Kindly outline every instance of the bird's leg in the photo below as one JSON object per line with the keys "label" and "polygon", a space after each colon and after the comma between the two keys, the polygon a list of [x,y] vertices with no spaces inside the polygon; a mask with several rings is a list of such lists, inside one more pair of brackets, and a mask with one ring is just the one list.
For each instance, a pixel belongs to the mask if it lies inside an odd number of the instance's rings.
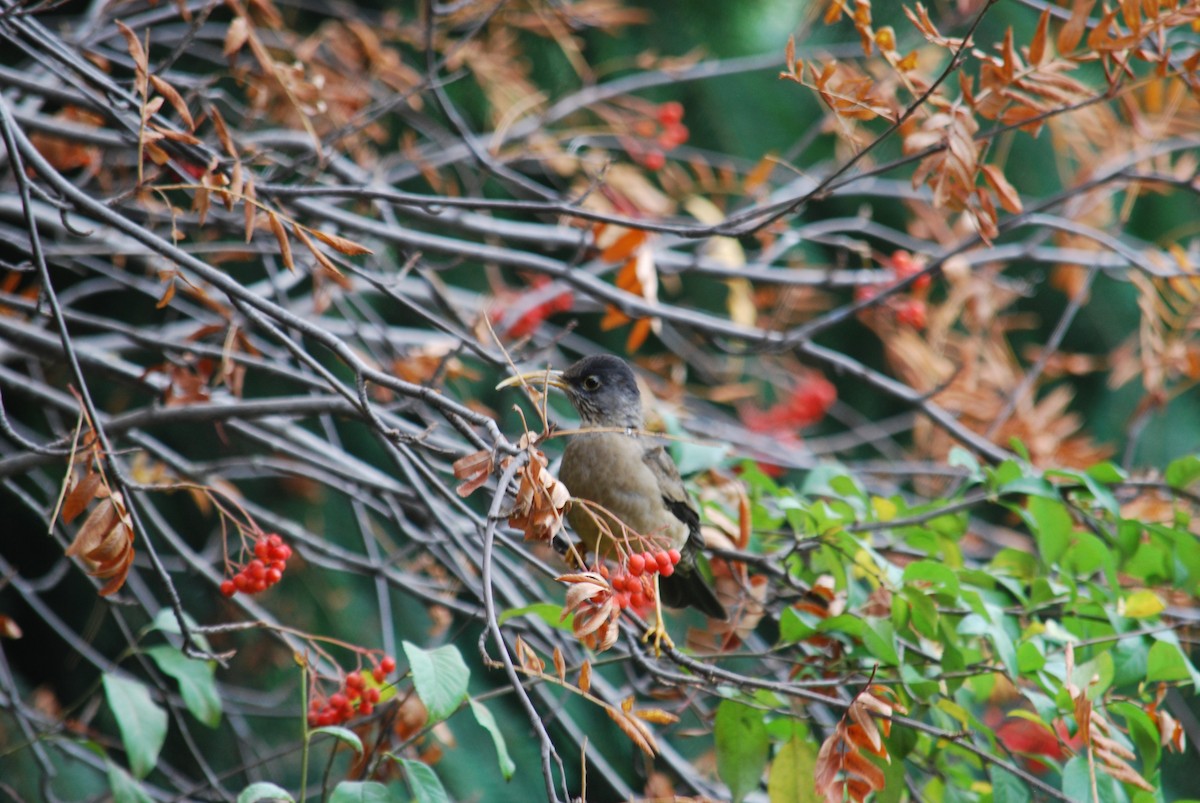
{"label": "bird's leg", "polygon": [[653,626],[644,635],[642,641],[646,643],[653,640],[655,656],[659,657],[662,653],[662,644],[666,643],[667,649],[674,649],[675,646],[665,627],[662,615],[662,609],[659,591],[659,576],[654,574],[655,617]]}

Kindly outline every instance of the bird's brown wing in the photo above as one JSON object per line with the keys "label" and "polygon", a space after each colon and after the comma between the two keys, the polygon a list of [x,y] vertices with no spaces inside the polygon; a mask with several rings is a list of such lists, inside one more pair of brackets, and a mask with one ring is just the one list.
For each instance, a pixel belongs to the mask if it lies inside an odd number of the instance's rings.
{"label": "bird's brown wing", "polygon": [[704,547],[698,511],[692,504],[677,467],[662,445],[647,447],[642,457],[658,482],[660,494],[668,510],[688,527],[688,541],[680,548],[681,558],[674,575],[660,579],[659,586],[663,602],[671,607],[695,607],[709,617],[725,620],[728,615],[696,565],[696,556]]}
{"label": "bird's brown wing", "polygon": [[[689,547],[692,540],[699,537],[700,522],[698,512],[692,504],[677,467],[662,445],[656,445],[645,448],[643,459],[657,480],[661,496],[665,504],[674,516],[687,525],[689,532]],[[698,545],[703,546],[702,537]]]}

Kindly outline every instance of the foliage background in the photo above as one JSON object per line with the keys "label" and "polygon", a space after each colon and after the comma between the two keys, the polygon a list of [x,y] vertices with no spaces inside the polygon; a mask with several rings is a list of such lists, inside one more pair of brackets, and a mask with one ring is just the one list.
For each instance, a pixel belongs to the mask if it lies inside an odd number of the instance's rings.
{"label": "foliage background", "polygon": [[[357,725],[394,795],[524,800],[581,793],[580,753],[586,737],[588,800],[679,795],[785,794],[759,783],[764,765],[812,764],[853,698],[809,701],[736,684],[821,680],[858,692],[881,659],[860,633],[836,632],[844,653],[787,632],[785,621],[825,574],[836,574],[832,603],[870,612],[873,575],[928,557],[965,572],[1018,560],[1004,548],[1040,555],[1026,587],[1043,578],[1064,596],[1005,619],[1020,641],[1041,645],[1032,625],[1083,628],[1071,614],[1109,610],[1146,587],[1168,606],[1141,619],[1113,618],[1111,632],[1176,631],[1186,653],[1197,574],[1186,554],[1172,570],[1139,572],[1121,523],[1160,523],[1183,550],[1197,499],[1187,493],[1200,434],[1196,325],[1196,115],[1194,23],[1167,30],[1177,56],[1156,107],[1152,66],[1138,62],[1093,120],[1091,104],[1057,113],[1064,130],[988,138],[987,162],[999,165],[1027,203],[1064,194],[1041,219],[1002,210],[1013,231],[978,243],[961,217],[913,186],[900,135],[889,136],[847,175],[857,178],[803,203],[774,229],[738,231],[732,263],[681,203],[696,193],[728,215],[776,197],[799,198],[887,128],[881,120],[835,119],[812,88],[778,78],[789,33],[804,59],[863,58],[855,28],[790,3],[466,3],[411,7],[251,3],[6,5],[0,23],[6,127],[27,171],[5,150],[2,347],[4,536],[0,614],[22,637],[3,642],[3,789],[14,798],[229,799],[254,780],[300,789],[304,693],[330,693],[361,661],[396,656],[396,697]],[[557,624],[562,564],[550,549],[505,532],[487,553],[493,483],[460,502],[451,464],[481,447],[511,454],[522,429],[511,395],[490,390],[507,370],[500,343],[529,368],[603,349],[636,357],[652,380],[681,461],[699,472],[695,486],[715,527],[739,517],[731,477],[743,469],[757,535],[746,545],[713,539],[765,599],[713,676],[679,656],[644,658],[632,624],[613,651],[594,658]],[[70,466],[77,479],[100,470],[133,507],[132,568],[122,590],[100,599],[82,561],[63,558],[81,523],[53,517]],[[986,799],[997,766],[901,725],[881,799]],[[469,693],[495,713],[517,772],[504,786],[492,736],[464,711],[426,728],[403,640],[424,648],[453,644],[469,669]],[[985,755],[1025,768],[993,735],[995,653],[984,637],[964,637],[979,658],[967,691],[901,692],[913,718],[936,728],[962,727]],[[495,559],[496,608],[553,607],[503,622],[506,650],[520,637],[550,665],[556,647],[571,670],[566,684],[538,677],[523,694],[484,662],[483,555]],[[258,597],[219,595],[226,550],[239,560],[233,500],[297,550],[279,586]],[[221,716],[207,725],[148,647],[171,644],[172,595],[224,661],[189,678],[220,697]],[[667,226],[651,240],[661,295],[613,290],[631,251],[606,260],[588,238],[612,237],[571,214],[590,180],[588,211],[616,222]],[[994,54],[1008,32],[1027,46],[1045,3],[957,3],[930,10],[943,33],[973,32],[978,53]],[[200,122],[193,134],[146,145],[136,59],[116,20],[150,42],[148,64]],[[680,713],[681,724],[654,726],[661,755],[650,763],[600,705],[569,691],[589,660],[597,699]],[[667,102],[681,103],[689,136],[656,172],[631,152],[628,131]],[[922,302],[928,326],[900,323],[889,297],[861,292],[893,280],[894,250],[911,251],[935,278],[926,296],[902,286],[892,299]],[[1132,762],[1167,800],[1197,796],[1194,737],[1183,753]],[[1151,701],[1159,685],[1177,685],[1164,704],[1184,724],[1195,707],[1189,671],[1102,690],[1096,704]],[[1005,431],[964,424],[956,454],[927,425],[934,407],[969,420],[1011,400],[1023,376],[1032,377]],[[1090,531],[1114,562],[1112,573],[1077,571],[1046,553],[1048,542]],[[121,725],[156,709],[170,713],[165,745],[141,774]],[[917,49],[934,77],[949,54],[925,43],[898,7],[874,9],[873,31],[893,25],[900,55]],[[317,737],[308,790],[364,774],[343,745]],[[724,324],[781,332],[817,319],[832,325],[781,352],[721,330]],[[75,444],[80,387],[86,385],[112,448]],[[611,304],[638,319],[656,302],[662,328],[631,350],[630,326],[603,327]],[[1077,474],[1050,490],[1042,470],[1092,468],[1095,476],[1122,506],[1106,513]],[[295,229],[272,235],[270,213],[372,249],[363,255],[341,240],[307,249]],[[123,719],[102,677],[134,679],[150,702]],[[899,112],[910,102],[875,53],[869,80]],[[756,737],[714,741],[714,713],[725,699],[736,720]],[[1024,795],[1038,778],[1071,797],[1066,754],[1047,775],[1019,775]],[[424,23],[437,10],[434,45],[440,100],[428,81]],[[1028,515],[1033,498],[1067,514],[1066,533]],[[1103,65],[1090,58],[1077,64],[1081,82],[1103,96]],[[189,128],[170,100],[148,122],[179,133]],[[236,43],[238,19],[250,20],[270,58]],[[1091,194],[1078,188],[1124,153],[1129,162]],[[293,656],[306,654],[327,677],[309,690]],[[259,207],[220,190],[253,176]],[[1023,676],[1052,699],[1062,671]],[[968,477],[966,452],[1007,468]],[[744,458],[789,469],[776,487]],[[434,783],[415,766],[379,759],[384,749],[434,768]],[[1099,629],[1081,657],[1094,661],[1112,645]],[[594,162],[557,172],[562,154],[591,154]],[[297,194],[296,188],[348,187],[347,197]],[[939,695],[979,717],[956,724]],[[1108,120],[1112,139],[1073,140]],[[525,134],[487,151],[517,118]],[[889,531],[883,519],[908,512],[918,523]],[[547,792],[548,744],[563,762]],[[929,373],[947,353],[958,365],[934,382]],[[939,679],[943,667],[924,656],[910,665]],[[812,407],[781,422],[779,411],[798,398]],[[257,208],[257,231],[244,243],[245,208]],[[1067,222],[1117,237],[1068,236]],[[522,694],[549,730],[539,742]],[[232,147],[210,121],[212,107],[224,115]],[[1165,155],[1141,162],[1128,153],[1160,145]],[[121,784],[126,768],[145,776],[136,792]],[[938,259],[963,243],[968,266]],[[931,518],[942,501],[971,515]],[[707,439],[736,444],[719,462]],[[532,115],[557,107],[572,110],[545,123]],[[1045,655],[1061,665],[1061,643],[1045,642]],[[1113,800],[1137,796],[1134,786],[1113,786]],[[675,632],[705,623],[683,612]],[[426,197],[367,196],[363,187]],[[1070,721],[1071,699],[1049,705]],[[63,313],[46,296],[48,274]],[[936,598],[946,612],[964,599]]]}

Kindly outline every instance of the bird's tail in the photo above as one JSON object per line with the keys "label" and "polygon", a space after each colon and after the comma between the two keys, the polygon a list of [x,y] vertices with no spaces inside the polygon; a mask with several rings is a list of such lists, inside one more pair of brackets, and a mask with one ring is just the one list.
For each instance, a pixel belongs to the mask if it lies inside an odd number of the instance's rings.
{"label": "bird's tail", "polygon": [[724,620],[728,618],[727,613],[713,590],[708,584],[696,563],[694,557],[689,561],[686,556],[675,568],[675,572],[669,577],[659,577],[659,588],[662,604],[675,608],[694,607],[709,617]]}

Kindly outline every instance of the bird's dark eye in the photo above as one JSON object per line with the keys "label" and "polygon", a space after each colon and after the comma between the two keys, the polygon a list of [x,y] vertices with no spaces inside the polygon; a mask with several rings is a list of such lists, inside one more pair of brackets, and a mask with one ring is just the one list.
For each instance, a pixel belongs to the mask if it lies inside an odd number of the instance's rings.
{"label": "bird's dark eye", "polygon": [[582,385],[583,388],[588,391],[595,391],[600,387],[601,382],[598,376],[594,375],[589,375],[583,380]]}

